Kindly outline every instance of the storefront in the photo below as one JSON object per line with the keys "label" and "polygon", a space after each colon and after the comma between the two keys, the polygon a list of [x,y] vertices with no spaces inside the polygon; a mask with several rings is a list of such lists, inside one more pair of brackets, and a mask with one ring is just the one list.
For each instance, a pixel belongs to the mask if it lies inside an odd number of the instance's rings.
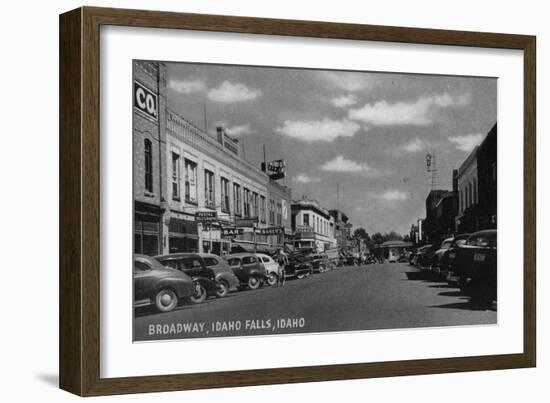
{"label": "storefront", "polygon": [[179,218],[171,217],[169,224],[169,253],[196,252],[199,250],[197,224],[195,221],[186,220]]}
{"label": "storefront", "polygon": [[161,249],[161,240],[160,226],[162,213],[161,209],[157,206],[150,205],[142,202],[135,201],[134,208],[134,253],[139,254],[143,254],[151,256],[157,255]]}

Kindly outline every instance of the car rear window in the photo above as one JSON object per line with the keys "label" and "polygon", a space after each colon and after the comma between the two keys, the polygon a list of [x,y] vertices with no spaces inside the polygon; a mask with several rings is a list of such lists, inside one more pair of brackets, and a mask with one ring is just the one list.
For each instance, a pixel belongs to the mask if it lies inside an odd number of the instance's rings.
{"label": "car rear window", "polygon": [[256,258],[252,256],[246,256],[242,258],[243,265],[244,264],[251,264],[256,262]]}
{"label": "car rear window", "polygon": [[210,257],[207,257],[203,259],[206,266],[214,266],[219,264],[218,260],[214,258]]}
{"label": "car rear window", "polygon": [[195,258],[187,258],[182,260],[182,264],[185,269],[197,269],[202,267],[202,265],[199,259]]}
{"label": "car rear window", "polygon": [[495,245],[495,241],[494,237],[490,236],[483,235],[479,235],[477,236],[473,236],[468,239],[468,245],[482,247],[492,247]]}
{"label": "car rear window", "polygon": [[238,258],[232,258],[228,259],[228,264],[231,266],[239,266],[240,264],[240,259]]}

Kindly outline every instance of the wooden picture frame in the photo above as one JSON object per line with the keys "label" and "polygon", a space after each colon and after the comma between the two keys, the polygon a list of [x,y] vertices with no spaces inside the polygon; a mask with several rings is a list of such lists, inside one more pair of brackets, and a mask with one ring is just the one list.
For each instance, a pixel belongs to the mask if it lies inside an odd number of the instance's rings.
{"label": "wooden picture frame", "polygon": [[[536,42],[534,36],[348,24],[134,10],[83,7],[60,15],[60,284],[60,388],[84,396],[275,384],[425,374],[532,367],[536,365],[536,291],[535,287],[536,247],[536,150],[535,146],[536,80]],[[229,33],[244,33],[376,41],[523,50],[524,54],[524,254],[524,296],[523,353],[513,354],[301,367],[118,378],[100,378],[99,254],[100,236],[99,110],[100,29],[102,25],[195,30]]]}

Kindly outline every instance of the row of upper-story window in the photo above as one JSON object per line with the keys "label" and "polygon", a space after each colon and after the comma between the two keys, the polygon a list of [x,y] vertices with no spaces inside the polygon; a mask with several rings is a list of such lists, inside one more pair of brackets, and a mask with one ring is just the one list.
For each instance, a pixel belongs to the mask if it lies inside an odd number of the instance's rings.
{"label": "row of upper-story window", "polygon": [[[222,212],[239,217],[249,218],[256,217],[263,223],[267,222],[271,225],[282,225],[282,202],[271,199],[267,201],[266,197],[234,181],[232,182],[226,177],[219,175],[220,187],[219,205],[216,201],[216,175],[212,170],[204,169],[204,206],[213,209],[220,208]],[[171,152],[171,190],[172,200],[181,201],[182,195],[186,203],[199,205],[198,196],[198,167],[196,162],[183,157],[183,175],[181,175],[181,158],[179,154]],[[152,155],[151,142],[146,138],[144,146],[145,172],[145,190],[153,193]],[[181,187],[183,182],[183,190]]]}
{"label": "row of upper-story window", "polygon": [[311,213],[302,212],[302,226],[308,226],[312,227],[314,232],[327,236],[331,236],[331,223],[327,220],[317,214]]}
{"label": "row of upper-story window", "polygon": [[478,204],[478,185],[477,178],[473,178],[472,180],[466,183],[459,187],[459,210],[461,214],[465,210],[471,206]]}

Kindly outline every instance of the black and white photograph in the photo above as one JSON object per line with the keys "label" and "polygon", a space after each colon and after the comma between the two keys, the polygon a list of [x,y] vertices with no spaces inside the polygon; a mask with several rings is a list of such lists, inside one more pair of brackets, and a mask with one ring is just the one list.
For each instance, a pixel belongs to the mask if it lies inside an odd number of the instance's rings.
{"label": "black and white photograph", "polygon": [[363,331],[460,326],[496,326],[497,318],[497,78],[367,71],[350,71],[146,60],[132,61],[133,135],[133,336],[134,342],[217,337],[273,336],[286,334]]}

